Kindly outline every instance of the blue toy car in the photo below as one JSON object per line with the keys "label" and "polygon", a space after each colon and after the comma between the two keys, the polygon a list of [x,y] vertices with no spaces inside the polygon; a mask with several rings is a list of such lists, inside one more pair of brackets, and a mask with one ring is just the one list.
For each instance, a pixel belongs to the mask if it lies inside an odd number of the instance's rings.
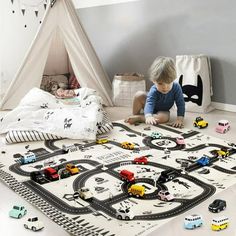
{"label": "blue toy car", "polygon": [[9,214],[10,217],[21,219],[19,218],[23,217],[27,212],[27,211],[24,206],[16,205],[14,206],[13,207],[10,211]]}
{"label": "blue toy car", "polygon": [[151,138],[154,139],[158,139],[162,138],[163,135],[159,132],[155,131],[154,130],[151,134]]}
{"label": "blue toy car", "polygon": [[209,157],[205,156],[202,156],[201,158],[197,160],[197,163],[202,166],[208,166],[210,164],[210,160]]}

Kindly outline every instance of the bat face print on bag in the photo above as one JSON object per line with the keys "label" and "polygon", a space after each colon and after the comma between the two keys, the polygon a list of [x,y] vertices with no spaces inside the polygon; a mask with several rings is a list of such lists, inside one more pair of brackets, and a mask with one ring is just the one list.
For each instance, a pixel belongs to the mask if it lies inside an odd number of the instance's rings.
{"label": "bat face print on bag", "polygon": [[183,75],[181,75],[179,79],[179,83],[182,89],[184,96],[185,103],[190,101],[197,104],[199,106],[203,105],[202,104],[203,88],[203,86],[202,80],[199,74],[197,77],[197,86],[191,85],[188,84],[183,86]]}

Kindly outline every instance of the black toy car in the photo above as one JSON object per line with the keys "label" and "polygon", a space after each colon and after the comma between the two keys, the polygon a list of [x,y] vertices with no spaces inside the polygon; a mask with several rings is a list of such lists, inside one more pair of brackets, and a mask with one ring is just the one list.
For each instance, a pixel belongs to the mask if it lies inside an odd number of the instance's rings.
{"label": "black toy car", "polygon": [[209,210],[210,211],[214,213],[217,212],[217,213],[225,209],[226,207],[226,202],[225,200],[217,199],[215,200],[210,204],[208,208]]}
{"label": "black toy car", "polygon": [[48,180],[46,179],[44,174],[39,171],[34,171],[30,173],[30,176],[31,180],[32,180],[40,184],[43,184],[48,182]]}

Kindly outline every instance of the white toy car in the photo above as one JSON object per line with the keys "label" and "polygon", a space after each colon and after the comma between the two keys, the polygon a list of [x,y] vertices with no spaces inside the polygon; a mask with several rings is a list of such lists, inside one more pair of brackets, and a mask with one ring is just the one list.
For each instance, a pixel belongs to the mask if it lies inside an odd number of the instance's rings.
{"label": "white toy car", "polygon": [[170,201],[174,199],[174,196],[167,191],[165,190],[160,190],[158,193],[158,198],[161,200],[166,201]]}
{"label": "white toy car", "polygon": [[42,222],[38,220],[38,217],[34,217],[32,218],[28,218],[28,220],[24,223],[24,227],[27,229],[30,229],[34,231],[38,231],[44,228],[44,226],[43,222]]}
{"label": "white toy car", "polygon": [[92,192],[88,189],[90,188],[83,187],[78,190],[80,198],[84,199],[85,200],[91,199],[93,196]]}
{"label": "white toy car", "polygon": [[129,208],[122,208],[124,209],[120,209],[116,210],[116,217],[120,220],[132,220],[134,217],[133,213],[131,212]]}

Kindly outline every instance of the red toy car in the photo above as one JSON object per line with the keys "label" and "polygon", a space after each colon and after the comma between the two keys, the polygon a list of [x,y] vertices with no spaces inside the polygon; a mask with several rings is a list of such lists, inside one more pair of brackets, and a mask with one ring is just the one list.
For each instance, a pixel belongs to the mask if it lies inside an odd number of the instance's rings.
{"label": "red toy car", "polygon": [[44,173],[46,178],[52,181],[55,180],[59,180],[59,176],[56,170],[50,167],[49,167],[45,169],[44,168]]}
{"label": "red toy car", "polygon": [[127,170],[121,170],[120,172],[120,176],[122,180],[124,180],[128,182],[132,182],[135,181],[134,173]]}
{"label": "red toy car", "polygon": [[138,157],[133,160],[133,163],[138,164],[147,164],[148,162],[148,161],[147,157],[143,156],[139,157]]}

